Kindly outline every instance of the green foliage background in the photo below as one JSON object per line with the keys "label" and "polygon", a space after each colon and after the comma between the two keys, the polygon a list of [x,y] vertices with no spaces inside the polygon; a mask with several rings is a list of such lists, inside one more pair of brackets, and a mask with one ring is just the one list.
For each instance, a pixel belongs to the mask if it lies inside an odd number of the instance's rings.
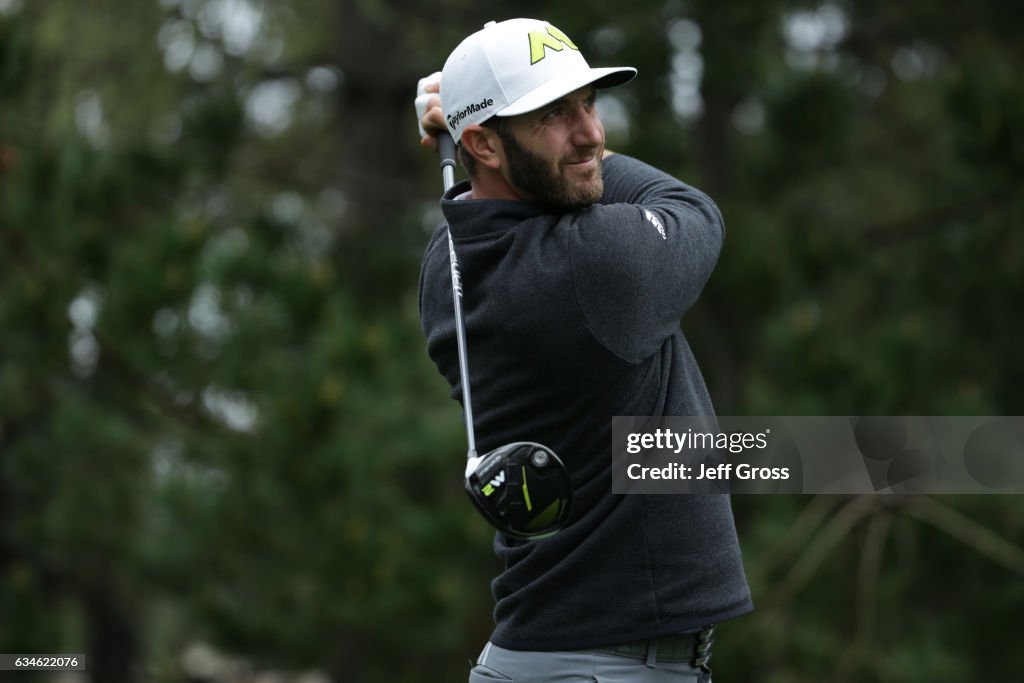
{"label": "green foliage background", "polygon": [[[457,41],[489,19],[539,15],[562,27],[597,65],[635,64],[641,77],[605,102],[611,148],[640,157],[708,191],[720,203],[729,231],[720,263],[700,302],[683,321],[721,414],[1022,414],[1021,294],[1024,290],[1024,95],[1020,20],[1011,3],[649,0],[490,3],[315,0],[0,0],[0,652],[85,652],[94,683],[250,680],[272,670],[280,681],[461,681],[491,627],[488,580],[500,568],[490,552],[490,533],[465,501],[460,485],[463,439],[459,411],[425,353],[415,308],[419,257],[438,216],[439,175],[431,155],[418,148],[412,104],[416,79],[438,68]],[[1024,598],[1024,503],[1012,496],[930,498],[753,496],[733,500],[758,612],[722,627],[715,658],[716,680],[772,682],[1015,680]],[[69,680],[22,672],[17,681]]]}

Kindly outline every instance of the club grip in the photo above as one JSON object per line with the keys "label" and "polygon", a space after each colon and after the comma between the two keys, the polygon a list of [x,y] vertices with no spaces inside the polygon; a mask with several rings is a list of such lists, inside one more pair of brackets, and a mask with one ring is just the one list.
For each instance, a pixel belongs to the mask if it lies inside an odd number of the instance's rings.
{"label": "club grip", "polygon": [[442,168],[446,166],[455,166],[455,144],[453,139],[449,133],[445,132],[438,135],[440,162]]}
{"label": "club grip", "polygon": [[438,148],[443,177],[445,192],[454,185],[454,171],[456,163],[455,156],[455,144],[453,139],[448,132],[443,132],[438,135]]}

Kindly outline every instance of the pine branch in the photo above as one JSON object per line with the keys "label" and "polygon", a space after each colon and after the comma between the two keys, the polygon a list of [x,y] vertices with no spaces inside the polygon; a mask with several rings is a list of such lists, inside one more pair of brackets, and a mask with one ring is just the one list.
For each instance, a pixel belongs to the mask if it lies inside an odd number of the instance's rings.
{"label": "pine branch", "polygon": [[905,508],[907,513],[938,528],[989,559],[1019,574],[1024,575],[1024,549],[1004,539],[985,526],[974,521],[950,507],[931,498],[922,497],[913,499]]}

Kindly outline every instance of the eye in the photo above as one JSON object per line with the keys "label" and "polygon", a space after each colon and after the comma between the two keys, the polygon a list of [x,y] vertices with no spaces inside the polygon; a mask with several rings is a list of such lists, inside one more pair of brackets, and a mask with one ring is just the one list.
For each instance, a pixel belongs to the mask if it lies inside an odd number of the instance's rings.
{"label": "eye", "polygon": [[552,120],[556,118],[561,115],[563,110],[561,106],[557,106],[550,109],[545,112],[542,118],[544,120]]}

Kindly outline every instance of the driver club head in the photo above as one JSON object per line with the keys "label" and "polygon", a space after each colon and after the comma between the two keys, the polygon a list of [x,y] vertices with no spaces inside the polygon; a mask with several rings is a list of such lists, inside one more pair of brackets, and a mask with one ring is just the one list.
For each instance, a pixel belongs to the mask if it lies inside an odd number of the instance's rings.
{"label": "driver club head", "polygon": [[551,449],[535,442],[515,442],[500,447],[482,456],[475,469],[466,476],[465,487],[470,498],[481,513],[496,528],[509,536],[526,539],[538,539],[552,535],[565,526],[571,513],[572,501],[572,488],[569,475],[563,463]]}

